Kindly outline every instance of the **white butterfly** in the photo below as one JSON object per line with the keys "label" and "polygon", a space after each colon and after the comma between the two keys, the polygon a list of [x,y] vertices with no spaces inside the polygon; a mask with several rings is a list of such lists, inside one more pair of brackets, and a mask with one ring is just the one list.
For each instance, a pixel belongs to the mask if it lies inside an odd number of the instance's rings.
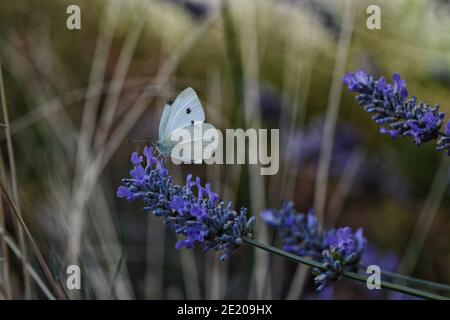
{"label": "white butterfly", "polygon": [[[172,161],[176,162],[193,163],[200,163],[206,159],[205,154],[212,156],[218,143],[218,139],[217,130],[210,123],[204,123],[205,119],[205,114],[200,101],[196,93],[192,88],[188,87],[181,92],[176,98],[168,101],[164,107],[160,122],[158,134],[157,148],[164,157],[171,157]],[[205,132],[209,132],[208,136],[214,135],[216,137],[207,140]],[[174,152],[182,149],[182,152]],[[208,150],[208,152],[203,151]]]}

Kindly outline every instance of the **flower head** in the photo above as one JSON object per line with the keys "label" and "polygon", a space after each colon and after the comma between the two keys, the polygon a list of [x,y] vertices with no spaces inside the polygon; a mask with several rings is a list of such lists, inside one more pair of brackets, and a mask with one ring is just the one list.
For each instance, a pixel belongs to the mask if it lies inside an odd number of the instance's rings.
{"label": "flower head", "polygon": [[199,177],[192,181],[192,175],[187,176],[185,186],[176,185],[161,161],[154,156],[152,148],[146,147],[143,153],[146,159],[145,167],[143,166],[144,158],[137,153],[133,153],[131,159],[133,168],[130,172],[131,178],[121,180],[122,184],[117,191],[117,197],[125,198],[129,201],[142,200],[145,205],[144,210],[164,219],[164,223],[173,229],[177,233],[182,235],[186,238],[176,243],[176,248],[191,248],[197,244],[202,244],[205,251],[211,249],[220,250],[224,253],[221,257],[222,261],[233,253],[236,248],[241,244],[244,236],[250,237],[255,218],[246,219],[246,209],[242,208],[239,212],[235,211],[230,203],[226,205],[220,201],[218,195],[211,190],[210,184],[202,185]]}
{"label": "flower head", "polygon": [[275,209],[270,209],[266,210],[261,213],[262,218],[270,225],[277,228],[277,234],[283,241],[283,249],[301,256],[307,256],[316,257],[320,256],[322,249],[323,237],[319,229],[317,220],[312,209],[306,214],[296,212],[296,211],[292,202],[284,202],[279,210]]}
{"label": "flower head", "polygon": [[284,202],[280,209],[272,209],[266,210],[261,213],[262,218],[271,226],[277,228],[277,235],[282,239],[283,245],[283,249],[298,255],[311,257],[324,264],[324,268],[315,268],[313,271],[316,276],[315,281],[317,285],[317,290],[320,291],[331,283],[340,278],[344,270],[353,270],[357,268],[360,260],[365,248],[366,240],[363,236],[362,229],[358,229],[354,234],[349,227],[340,228],[336,230],[323,230],[320,226],[314,213],[311,209],[307,214],[299,213],[295,210],[292,202]]}
{"label": "flower head", "polygon": [[[381,126],[380,132],[384,134],[388,134],[393,140],[400,136],[413,138],[414,143],[418,145],[438,138],[445,114],[439,111],[439,105],[431,106],[423,102],[418,102],[415,96],[408,99],[408,92],[406,86],[406,81],[402,79],[398,74],[394,74],[392,78],[392,83],[388,83],[384,77],[375,80],[372,75],[371,75],[362,70],[353,73],[348,73],[343,77],[343,81],[347,86],[349,91],[359,93],[356,97],[357,102],[364,107],[365,111],[372,114],[372,119]],[[447,141],[438,146],[439,150],[448,150]]]}
{"label": "flower head", "polygon": [[361,227],[354,234],[349,226],[335,230],[328,231],[324,240],[324,246],[327,248],[322,252],[322,256],[325,269],[314,268],[313,272],[316,276],[314,280],[319,291],[323,288],[328,286],[331,282],[339,279],[345,269],[356,270],[363,253],[366,245],[366,240],[363,236]]}

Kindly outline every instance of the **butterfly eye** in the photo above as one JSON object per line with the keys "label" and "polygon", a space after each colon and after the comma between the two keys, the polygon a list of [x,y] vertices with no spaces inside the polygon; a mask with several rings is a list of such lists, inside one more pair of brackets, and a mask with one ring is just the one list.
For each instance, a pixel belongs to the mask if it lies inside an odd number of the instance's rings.
{"label": "butterfly eye", "polygon": [[170,98],[167,102],[168,105],[172,105],[174,101],[174,98]]}
{"label": "butterfly eye", "polygon": [[189,108],[187,108],[186,113],[189,114],[191,113],[191,109]]}

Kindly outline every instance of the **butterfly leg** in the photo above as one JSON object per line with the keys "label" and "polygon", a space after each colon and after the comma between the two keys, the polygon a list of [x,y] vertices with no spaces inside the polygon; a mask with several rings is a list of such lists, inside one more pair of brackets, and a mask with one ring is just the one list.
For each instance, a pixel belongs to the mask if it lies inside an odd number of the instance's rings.
{"label": "butterfly leg", "polygon": [[162,151],[161,153],[161,151],[157,146],[155,149],[155,152],[157,152],[156,158],[157,158],[159,162],[161,159],[164,164],[166,160],[166,157]]}

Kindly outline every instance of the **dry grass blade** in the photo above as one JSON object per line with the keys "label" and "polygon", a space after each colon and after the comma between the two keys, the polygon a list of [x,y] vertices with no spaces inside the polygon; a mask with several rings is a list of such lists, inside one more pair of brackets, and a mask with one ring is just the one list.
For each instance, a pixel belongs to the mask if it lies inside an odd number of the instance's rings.
{"label": "dry grass blade", "polygon": [[[1,249],[3,256],[2,260],[3,259],[5,261],[2,261],[3,267],[3,271],[4,285],[7,299],[12,299],[13,294],[12,296],[10,269],[10,263],[9,254],[6,241],[2,236],[1,243]],[[0,227],[3,231],[5,228],[4,211],[2,198],[0,196]]]}
{"label": "dry grass blade", "polygon": [[114,71],[112,83],[109,88],[105,103],[105,109],[102,113],[95,138],[94,146],[97,151],[105,142],[112,126],[118,105],[121,92],[125,82],[127,73],[133,57],[134,52],[146,21],[145,18],[153,6],[146,4],[147,8],[141,4],[142,7],[138,7],[137,10],[141,15],[136,14],[133,20],[134,22],[129,29],[122,48]]}
{"label": "dry grass blade", "polygon": [[56,294],[59,299],[65,299],[65,296],[57,283],[54,279],[49,268],[48,267],[32,235],[22,217],[19,213],[17,208],[9,192],[2,179],[0,179],[0,188],[6,199],[14,215],[21,226],[22,227],[32,246],[32,248],[49,282],[52,286]]}
{"label": "dry grass blade", "polygon": [[[76,174],[74,182],[74,190],[77,190],[82,179],[82,173],[89,164],[89,155],[90,145],[94,134],[98,108],[99,108],[101,87],[96,86],[97,83],[103,81],[109,56],[110,49],[116,26],[121,2],[113,1],[105,8],[105,19],[100,24],[101,30],[98,37],[92,65],[85,103],[83,109],[81,129],[77,141]],[[78,256],[83,227],[85,218],[77,203],[75,201],[74,209],[70,215],[72,229],[71,234],[72,241],[69,242],[67,251],[68,259],[71,263],[75,262]]]}
{"label": "dry grass blade", "polygon": [[[55,300],[55,297],[36,271],[29,263],[27,263],[26,268],[27,272],[30,274],[31,278],[35,281],[37,285],[42,291],[49,300]],[[1,225],[0,228],[0,234],[2,238],[2,239],[5,243],[18,258],[21,259],[22,255],[19,248],[18,247],[14,241],[10,236],[6,234],[5,230]]]}
{"label": "dry grass blade", "polygon": [[[0,241],[1,241],[1,246],[2,252],[4,257],[3,268],[4,283],[6,296],[7,299],[12,299],[13,295],[11,285],[11,281],[9,252],[7,246],[6,240],[3,236]],[[0,197],[0,228],[5,231],[5,217],[2,197]],[[0,177],[5,178],[6,175],[3,160],[3,155],[0,149]]]}
{"label": "dry grass blade", "polygon": [[[9,161],[11,176],[11,181],[13,196],[18,209],[18,214],[21,215],[19,202],[18,189],[16,170],[14,152],[10,130],[9,122],[9,118],[4,87],[3,78],[2,62],[0,60],[0,81],[1,99],[3,114],[8,157]],[[19,242],[22,253],[22,270],[24,278],[25,294],[26,299],[31,299],[31,281],[28,272],[26,271],[27,259],[27,251],[25,239],[22,228],[16,223],[16,227],[18,232]]]}
{"label": "dry grass blade", "polygon": [[336,59],[334,68],[324,126],[319,160],[314,198],[314,207],[318,220],[323,222],[325,210],[327,192],[328,178],[329,173],[337,119],[338,115],[342,88],[342,83],[341,78],[345,71],[354,25],[355,7],[352,0],[346,0],[343,10],[343,16],[340,35],[336,53]]}
{"label": "dry grass blade", "polygon": [[399,273],[406,275],[410,275],[413,271],[430,230],[433,222],[439,210],[439,208],[448,186],[448,170],[449,162],[445,157],[441,162],[437,170],[428,195],[418,217],[415,227],[408,243],[403,257],[398,268]]}
{"label": "dry grass blade", "polygon": [[[257,9],[256,2],[252,1],[243,6],[242,10],[246,12],[245,18],[240,18],[239,22],[240,26],[241,56],[243,76],[244,92],[244,119],[247,127],[257,128],[261,128],[261,115],[259,107],[260,103],[259,90],[259,66],[258,45],[256,29]],[[269,253],[261,251],[255,251],[255,261],[253,269],[252,282],[255,287],[256,299],[271,298],[271,284],[268,280],[270,261]],[[257,213],[262,211],[266,207],[265,198],[265,179],[260,173],[260,165],[248,165],[249,188],[252,190],[250,201],[251,212]],[[264,243],[268,243],[268,232],[265,224],[259,224],[259,228],[255,228],[255,238]],[[254,152],[252,149],[248,152]]]}

